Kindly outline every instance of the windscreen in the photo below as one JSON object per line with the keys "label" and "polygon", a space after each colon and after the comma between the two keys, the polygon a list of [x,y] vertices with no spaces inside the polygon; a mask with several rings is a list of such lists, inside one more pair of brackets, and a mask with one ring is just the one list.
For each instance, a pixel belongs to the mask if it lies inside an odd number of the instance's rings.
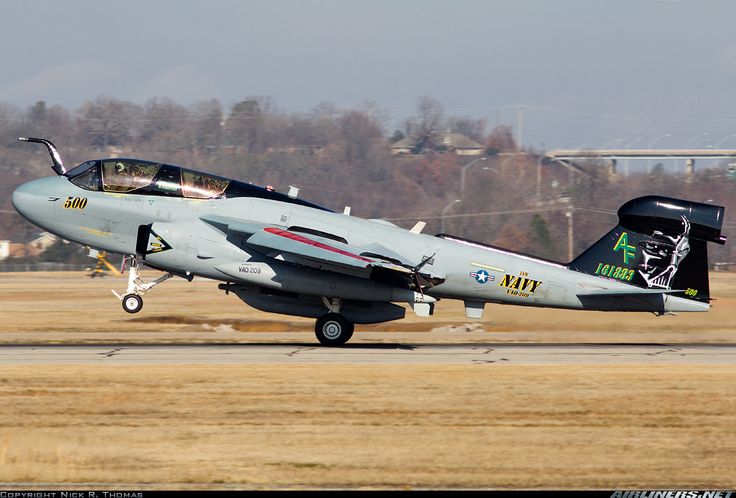
{"label": "windscreen", "polygon": [[90,160],[92,161],[87,161],[77,166],[66,172],[65,177],[72,178],[84,172],[97,163],[98,162],[94,160]]}
{"label": "windscreen", "polygon": [[99,168],[94,161],[84,164],[89,164],[93,165],[85,171],[71,178],[70,181],[77,186],[86,190],[95,191],[100,191],[100,177]]}

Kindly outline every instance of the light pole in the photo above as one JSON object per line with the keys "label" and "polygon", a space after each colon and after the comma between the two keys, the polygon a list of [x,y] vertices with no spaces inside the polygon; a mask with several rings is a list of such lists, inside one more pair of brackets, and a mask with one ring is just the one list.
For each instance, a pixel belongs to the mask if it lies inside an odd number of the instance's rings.
{"label": "light pole", "polygon": [[541,176],[542,178],[541,163],[545,157],[544,155],[540,155],[537,161],[536,180],[536,195],[537,201],[541,201]]}
{"label": "light pole", "polygon": [[694,136],[689,140],[686,143],[685,148],[687,149],[693,146],[694,142],[702,136],[706,136],[709,135],[709,132],[701,132]]}
{"label": "light pole", "polygon": [[446,205],[443,209],[441,215],[441,226],[440,233],[444,233],[445,231],[445,216],[448,211],[456,204],[461,202],[461,200],[459,199],[455,199]]}
{"label": "light pole", "polygon": [[523,116],[524,112],[524,106],[519,104],[517,111],[517,130],[516,145],[516,149],[517,155],[521,151],[522,147]]}
{"label": "light pole", "polygon": [[725,137],[724,137],[717,142],[714,147],[716,149],[718,149],[721,144],[727,140],[731,138],[736,137],[736,134],[732,134]]}
{"label": "light pole", "polygon": [[[685,148],[688,149],[693,146],[697,140],[698,139],[702,136],[707,136],[710,134],[707,132],[702,132],[692,137],[686,144]],[[685,169],[686,174],[688,170],[688,165],[690,160],[690,159],[686,160]]]}
{"label": "light pole", "polygon": [[603,144],[600,148],[605,150],[607,147],[615,145],[624,140],[626,139],[624,138],[617,138],[615,139],[609,140],[609,141]]}
{"label": "light pole", "polygon": [[[627,177],[629,176],[629,167],[630,159],[626,158],[624,164],[624,176]],[[639,142],[643,137],[636,137],[627,145],[626,146],[627,149],[631,149],[633,145]]]}
{"label": "light pole", "polygon": [[574,169],[572,165],[572,162],[568,163],[561,159],[555,158],[551,158],[551,162],[556,162],[560,164],[564,167],[568,169],[569,175],[569,184],[568,188],[571,192],[574,182]]}
{"label": "light pole", "polygon": [[654,145],[655,143],[664,138],[670,137],[672,135],[668,133],[666,134],[655,137],[649,144],[648,147],[650,150]]}
{"label": "light pole", "polygon": [[[652,150],[652,148],[656,142],[663,138],[666,138],[671,136],[668,132],[667,134],[661,135],[654,138],[648,145],[648,149]],[[651,168],[652,160],[648,158],[647,165],[647,174],[651,173]]]}
{"label": "light pole", "polygon": [[566,216],[568,220],[568,261],[572,262],[574,254],[574,237],[573,226],[574,228],[573,215],[574,209],[571,203],[568,208],[570,210],[566,212]]}
{"label": "light pole", "polygon": [[627,145],[626,146],[627,149],[631,149],[633,145],[639,142],[643,137],[639,136],[641,137],[636,137]]}
{"label": "light pole", "polygon": [[463,166],[462,165],[461,172],[460,186],[461,188],[461,196],[465,195],[464,194],[465,186],[466,172],[468,168],[474,164],[479,161],[485,161],[488,157],[482,157],[474,160]]}

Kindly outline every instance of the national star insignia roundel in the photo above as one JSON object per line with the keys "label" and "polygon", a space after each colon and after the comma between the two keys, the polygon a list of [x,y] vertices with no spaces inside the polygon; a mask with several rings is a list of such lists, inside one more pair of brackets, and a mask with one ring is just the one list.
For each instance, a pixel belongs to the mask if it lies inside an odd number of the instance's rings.
{"label": "national star insignia roundel", "polygon": [[480,270],[478,271],[469,273],[471,277],[473,277],[476,281],[478,283],[484,284],[490,280],[494,280],[489,274],[486,270]]}

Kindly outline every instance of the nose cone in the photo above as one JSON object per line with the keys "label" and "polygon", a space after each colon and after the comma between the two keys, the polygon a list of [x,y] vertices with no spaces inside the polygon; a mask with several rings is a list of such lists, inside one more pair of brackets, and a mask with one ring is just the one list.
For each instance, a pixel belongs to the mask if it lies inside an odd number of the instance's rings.
{"label": "nose cone", "polygon": [[15,209],[24,217],[33,223],[42,227],[46,228],[53,220],[54,207],[56,203],[56,199],[55,195],[58,184],[58,178],[50,177],[30,181],[18,187],[12,194],[12,203]]}

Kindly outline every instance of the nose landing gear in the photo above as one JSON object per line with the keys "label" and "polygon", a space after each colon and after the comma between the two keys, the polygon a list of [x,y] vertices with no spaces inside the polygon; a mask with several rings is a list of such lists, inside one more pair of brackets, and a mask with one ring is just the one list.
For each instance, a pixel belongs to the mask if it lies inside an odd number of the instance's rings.
{"label": "nose landing gear", "polygon": [[112,293],[121,301],[123,309],[128,313],[134,314],[140,311],[143,306],[143,302],[142,295],[158,284],[163,282],[174,276],[172,273],[167,273],[152,281],[148,282],[144,282],[140,277],[139,270],[140,266],[136,257],[132,256],[130,259],[130,265],[128,281],[128,286],[123,297],[112,289]]}
{"label": "nose landing gear", "polygon": [[141,296],[136,294],[126,294],[121,300],[123,309],[127,312],[133,314],[138,312],[142,309],[143,305],[143,300]]}

